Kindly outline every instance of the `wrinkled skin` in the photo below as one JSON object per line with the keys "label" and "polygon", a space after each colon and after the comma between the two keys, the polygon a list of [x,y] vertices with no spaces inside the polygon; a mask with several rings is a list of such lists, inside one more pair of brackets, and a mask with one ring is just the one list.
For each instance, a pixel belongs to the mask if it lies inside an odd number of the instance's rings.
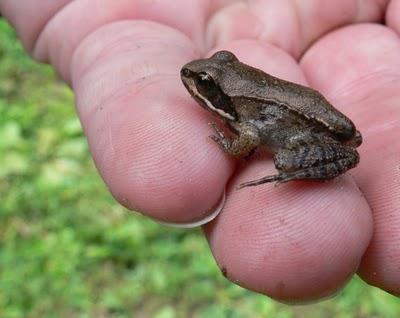
{"label": "wrinkled skin", "polygon": [[[0,0],[0,12],[15,26],[24,45],[36,59],[51,63],[76,94],[77,108],[98,169],[116,199],[124,205],[155,219],[170,222],[189,222],[203,217],[216,205],[227,185],[227,200],[221,214],[203,229],[216,261],[228,278],[246,288],[286,301],[304,301],[334,294],[356,271],[368,283],[394,294],[400,294],[400,144],[398,140],[400,133],[400,0],[353,0],[325,1],[236,1],[176,0],[164,1],[132,0],[108,1],[70,0],[19,1]],[[255,157],[241,170],[235,161],[205,137],[211,132],[206,124],[213,117],[199,108],[186,92],[179,79],[179,68],[189,61],[221,49],[231,50],[242,61],[276,76],[318,89],[337,107],[355,121],[364,138],[360,151],[361,163],[350,173],[333,182],[318,184],[304,182],[274,186],[255,187],[245,191],[235,191],[234,187],[243,181],[263,176],[274,171],[272,159]],[[378,24],[385,19],[386,25]]]}

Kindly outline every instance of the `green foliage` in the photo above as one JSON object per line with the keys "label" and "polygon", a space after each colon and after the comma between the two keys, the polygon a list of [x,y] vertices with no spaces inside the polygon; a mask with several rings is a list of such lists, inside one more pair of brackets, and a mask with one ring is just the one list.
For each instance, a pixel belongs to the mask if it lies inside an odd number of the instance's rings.
{"label": "green foliage", "polygon": [[152,317],[161,318],[184,317],[257,317],[399,317],[400,307],[397,299],[381,291],[374,289],[355,279],[338,297],[318,304],[305,306],[289,306],[277,303],[263,296],[249,292],[226,281],[217,268],[200,231],[171,230],[124,209],[113,201],[95,170],[89,155],[87,145],[73,107],[73,97],[71,91],[57,79],[50,67],[36,64],[24,53],[13,31],[4,21],[0,20],[0,263],[0,317]]}

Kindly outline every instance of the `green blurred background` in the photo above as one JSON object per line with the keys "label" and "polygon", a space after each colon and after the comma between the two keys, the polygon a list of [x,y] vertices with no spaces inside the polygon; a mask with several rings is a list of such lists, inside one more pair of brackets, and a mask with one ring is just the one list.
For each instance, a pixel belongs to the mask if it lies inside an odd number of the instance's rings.
{"label": "green blurred background", "polygon": [[312,305],[292,306],[284,305],[236,286],[228,281],[221,275],[199,230],[179,230],[164,227],[126,210],[114,202],[94,168],[82,130],[74,111],[72,93],[55,75],[49,66],[40,65],[31,60],[22,49],[13,30],[0,18],[0,317],[154,317],[158,318],[191,317],[400,317],[400,300],[382,291],[368,286],[356,278],[335,298]]}

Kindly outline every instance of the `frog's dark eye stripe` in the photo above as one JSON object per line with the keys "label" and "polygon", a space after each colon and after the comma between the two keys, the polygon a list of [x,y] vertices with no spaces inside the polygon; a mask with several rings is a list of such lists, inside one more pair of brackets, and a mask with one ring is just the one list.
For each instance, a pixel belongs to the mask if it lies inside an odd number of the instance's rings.
{"label": "frog's dark eye stripe", "polygon": [[232,120],[236,120],[236,114],[234,110],[231,105],[231,101],[229,97],[223,93],[220,87],[218,86],[210,75],[206,73],[199,73],[197,77],[196,83],[196,87],[197,91],[194,92],[197,97],[201,99],[210,110],[217,113],[221,116],[227,119]]}

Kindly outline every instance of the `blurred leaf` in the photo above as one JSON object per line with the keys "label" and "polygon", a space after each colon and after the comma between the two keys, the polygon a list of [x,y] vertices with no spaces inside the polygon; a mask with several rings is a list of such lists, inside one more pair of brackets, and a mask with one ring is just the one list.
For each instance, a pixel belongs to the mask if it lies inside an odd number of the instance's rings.
{"label": "blurred leaf", "polygon": [[165,307],[164,307],[158,310],[154,316],[154,318],[175,318],[177,315],[176,311],[173,308],[169,306]]}
{"label": "blurred leaf", "polygon": [[1,152],[6,151],[7,148],[12,148],[16,147],[22,142],[21,133],[21,128],[19,124],[17,122],[13,121],[9,121],[3,125],[3,127],[0,126],[0,150]]}
{"label": "blurred leaf", "polygon": [[1,157],[0,158],[0,178],[3,177],[10,176],[8,175],[23,174],[28,168],[28,163],[27,158],[23,156],[18,153],[9,151]]}

